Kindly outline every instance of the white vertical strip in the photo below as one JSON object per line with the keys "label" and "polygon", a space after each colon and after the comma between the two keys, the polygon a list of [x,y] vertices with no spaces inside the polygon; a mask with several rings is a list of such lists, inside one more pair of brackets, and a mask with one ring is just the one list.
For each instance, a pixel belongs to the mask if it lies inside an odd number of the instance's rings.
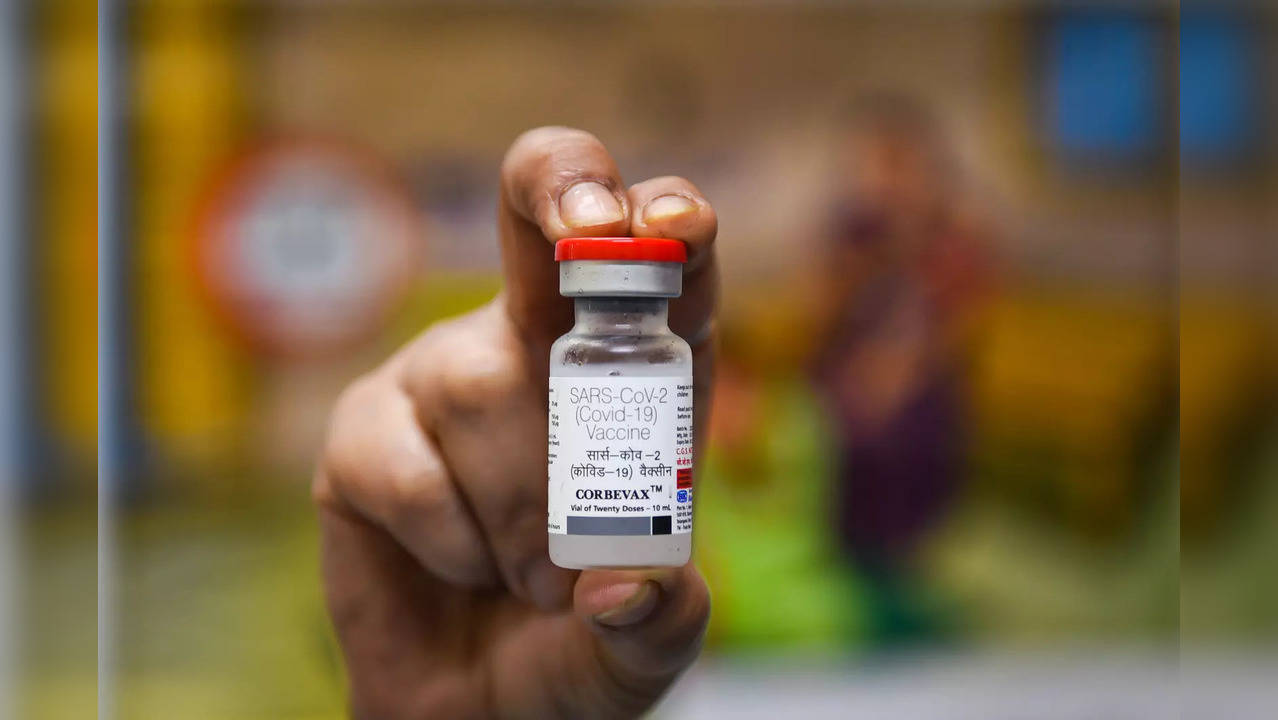
{"label": "white vertical strip", "polygon": [[125,240],[123,233],[124,174],[122,169],[124,102],[122,88],[125,69],[122,20],[124,0],[98,0],[98,123],[97,127],[98,173],[98,478],[97,543],[98,553],[97,614],[98,720],[112,720],[116,717],[115,688],[115,631],[117,619],[115,597],[116,537],[115,526],[122,459],[121,409],[123,405],[121,334],[123,323],[122,258]]}
{"label": "white vertical strip", "polygon": [[25,59],[22,50],[27,46],[22,34],[20,2],[0,2],[0,158],[7,159],[0,163],[0,294],[0,346],[11,349],[0,353],[0,718],[17,717],[18,631],[19,627],[17,595],[21,537],[18,488],[21,466],[20,428],[22,405],[19,401],[21,363],[15,349],[24,347],[20,317],[22,283],[20,279],[24,222],[22,173],[25,163],[15,161],[24,157],[20,135],[25,127],[23,110]]}

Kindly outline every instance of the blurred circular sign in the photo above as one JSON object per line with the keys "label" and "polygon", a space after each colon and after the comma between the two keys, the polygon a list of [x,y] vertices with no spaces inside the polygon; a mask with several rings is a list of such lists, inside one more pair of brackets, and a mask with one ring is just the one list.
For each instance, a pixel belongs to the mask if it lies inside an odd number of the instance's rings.
{"label": "blurred circular sign", "polygon": [[369,156],[329,143],[291,141],[272,144],[243,155],[218,178],[199,216],[194,253],[195,269],[217,308],[237,332],[260,350],[290,356],[318,356],[351,346],[378,330],[422,266],[422,226],[408,194],[385,167]]}

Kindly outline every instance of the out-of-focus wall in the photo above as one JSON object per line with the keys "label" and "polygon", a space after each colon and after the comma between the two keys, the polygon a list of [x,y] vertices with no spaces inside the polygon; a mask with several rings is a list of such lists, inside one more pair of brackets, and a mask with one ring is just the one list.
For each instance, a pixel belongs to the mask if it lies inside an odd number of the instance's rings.
{"label": "out-of-focus wall", "polygon": [[[181,249],[203,183],[253,138],[301,135],[340,139],[385,157],[409,180],[425,218],[430,276],[494,271],[497,256],[490,216],[500,153],[519,131],[539,124],[564,123],[589,128],[607,142],[631,178],[671,172],[696,178],[721,210],[726,311],[730,322],[804,328],[783,317],[770,320],[750,288],[775,287],[786,295],[797,290],[826,233],[828,204],[841,190],[832,185],[837,110],[862,91],[885,88],[922,98],[941,112],[970,174],[971,192],[1001,224],[994,238],[1012,290],[991,317],[991,358],[983,366],[982,411],[1021,426],[1043,407],[1063,408],[1081,424],[1073,434],[1102,438],[1111,413],[1088,421],[1089,411],[1135,387],[1122,377],[1148,365],[1165,331],[1172,254],[1169,186],[1145,173],[1110,175],[1056,166],[1041,136],[1037,40],[1046,16],[1022,8],[666,8],[641,5],[616,9],[466,8],[284,3],[255,9],[158,3],[145,20],[138,83],[142,131],[139,156],[144,301],[140,302],[146,423],[197,467],[237,446],[235,426],[261,407],[246,397],[275,381],[261,378],[201,306]],[[1092,400],[1034,375],[1061,343],[1117,353],[1074,364],[1078,384],[1101,394]],[[1086,335],[1111,308],[1129,327],[1114,330],[1115,342]],[[806,338],[783,335],[795,361]]]}

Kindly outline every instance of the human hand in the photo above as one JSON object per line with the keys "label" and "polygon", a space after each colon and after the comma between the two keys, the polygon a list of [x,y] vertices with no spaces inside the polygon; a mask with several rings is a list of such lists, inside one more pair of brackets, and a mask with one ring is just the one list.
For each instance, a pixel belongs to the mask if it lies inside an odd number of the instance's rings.
{"label": "human hand", "polygon": [[679,177],[660,177],[625,188],[605,147],[589,133],[565,128],[539,128],[518,137],[503,160],[498,218],[505,288],[493,302],[467,315],[433,326],[343,393],[335,408],[312,488],[321,526],[323,575],[328,606],[345,657],[353,716],[361,718],[483,717],[635,717],[651,706],[697,655],[708,616],[710,598],[696,568],[568,571],[550,564],[546,535],[548,354],[551,343],[572,324],[572,302],[559,296],[553,242],[563,237],[597,235],[659,236],[684,240],[690,248],[682,298],[671,302],[670,326],[693,346],[697,446],[705,428],[713,370],[717,274],[712,244],[717,228],[716,214],[695,186]]}

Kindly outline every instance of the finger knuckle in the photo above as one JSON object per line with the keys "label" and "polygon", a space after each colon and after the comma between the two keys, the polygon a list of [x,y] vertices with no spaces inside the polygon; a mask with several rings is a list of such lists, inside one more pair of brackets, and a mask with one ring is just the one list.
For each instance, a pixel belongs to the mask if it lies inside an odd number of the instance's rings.
{"label": "finger knuckle", "polygon": [[465,412],[472,412],[500,406],[515,397],[523,383],[523,371],[512,357],[496,348],[484,347],[466,348],[457,348],[452,354],[444,370],[442,380],[443,398],[451,410]]}
{"label": "finger knuckle", "polygon": [[390,516],[402,518],[409,517],[418,519],[424,516],[438,515],[447,510],[451,503],[451,488],[442,468],[432,463],[423,463],[421,458],[387,458],[384,473],[387,495],[391,502]]}
{"label": "finger knuckle", "polygon": [[313,473],[310,488],[311,503],[318,508],[335,508],[340,507],[339,496],[334,487],[331,475],[322,465]]}
{"label": "finger knuckle", "polygon": [[446,357],[450,348],[468,341],[458,329],[462,326],[459,319],[435,324],[426,330],[414,343],[411,352],[407,353],[400,381],[408,394],[420,401],[431,397],[431,390],[437,385],[440,373],[442,359]]}
{"label": "finger knuckle", "polygon": [[363,403],[366,398],[375,390],[376,380],[373,375],[364,375],[357,378],[345,387],[338,396],[334,404],[332,415],[333,421],[339,421]]}
{"label": "finger knuckle", "polygon": [[512,144],[507,156],[508,160],[512,158],[516,159],[529,157],[534,158],[547,156],[567,145],[603,146],[600,140],[590,132],[575,128],[563,126],[543,126],[522,132]]}
{"label": "finger knuckle", "polygon": [[598,137],[586,131],[570,127],[546,126],[524,132],[513,142],[502,163],[502,178],[511,197],[529,203],[540,196],[539,192],[553,192],[554,188],[563,188],[581,179],[589,177],[615,190],[617,185],[605,145]]}
{"label": "finger knuckle", "polygon": [[327,434],[319,460],[319,468],[314,485],[319,486],[321,479],[325,487],[329,488],[344,474],[354,455],[358,454],[359,429],[370,406],[378,392],[379,379],[372,375],[366,375],[354,381],[342,391],[335,403],[329,419]]}

